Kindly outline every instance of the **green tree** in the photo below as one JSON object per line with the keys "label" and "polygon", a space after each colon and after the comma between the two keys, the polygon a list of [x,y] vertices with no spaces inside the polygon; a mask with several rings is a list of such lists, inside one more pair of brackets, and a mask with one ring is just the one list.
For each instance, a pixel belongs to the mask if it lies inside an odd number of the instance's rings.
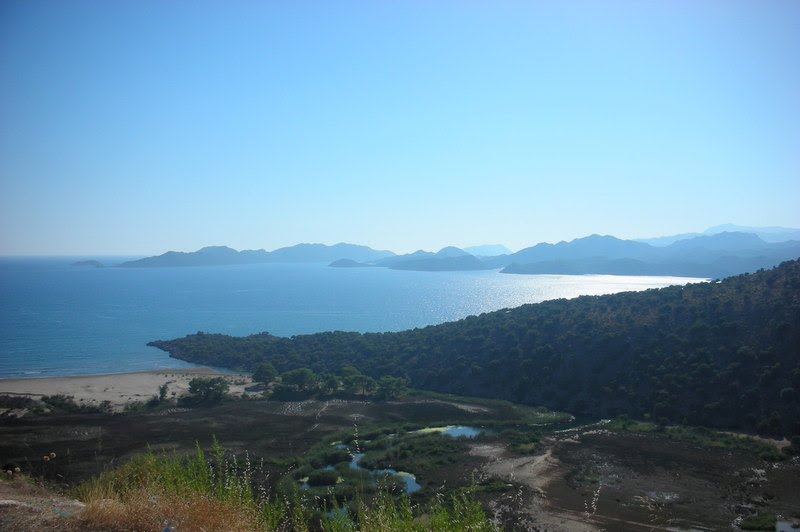
{"label": "green tree", "polygon": [[394,399],[404,394],[407,389],[407,383],[405,379],[389,376],[382,376],[377,383],[377,388],[376,397],[381,400],[389,400]]}
{"label": "green tree", "polygon": [[360,374],[355,374],[344,378],[343,381],[345,388],[349,393],[355,394],[360,393],[363,395],[368,395],[374,392],[377,387],[377,384],[374,379],[366,375]]}
{"label": "green tree", "polygon": [[361,374],[361,372],[354,366],[349,364],[340,368],[339,373],[343,377],[349,377]]}
{"label": "green tree", "polygon": [[322,391],[326,394],[332,394],[338,391],[339,386],[340,382],[339,377],[333,374],[327,373],[322,376],[320,380],[320,384]]}
{"label": "green tree", "polygon": [[267,362],[263,362],[258,365],[253,373],[252,377],[254,381],[262,383],[266,385],[275,380],[278,374],[277,370],[274,367],[271,363]]}
{"label": "green tree", "polygon": [[308,368],[300,368],[286,372],[282,376],[282,380],[283,384],[294,388],[298,390],[311,391],[317,387],[317,378],[313,371]]}
{"label": "green tree", "polygon": [[229,384],[224,378],[220,377],[208,378],[198,377],[192,379],[189,383],[189,392],[195,397],[198,402],[209,403],[215,403],[221,401],[229,389]]}

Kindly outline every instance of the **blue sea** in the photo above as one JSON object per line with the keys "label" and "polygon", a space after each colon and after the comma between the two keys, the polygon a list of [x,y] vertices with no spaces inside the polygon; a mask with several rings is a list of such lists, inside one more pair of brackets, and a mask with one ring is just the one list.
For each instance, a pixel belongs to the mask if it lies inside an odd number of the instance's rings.
{"label": "blue sea", "polygon": [[[192,366],[146,345],[150,340],[169,339],[200,331],[244,335],[265,331],[276,335],[287,336],[333,330],[358,331],[394,331],[440,323],[495,310],[551,299],[632,291],[700,280],[666,277],[511,275],[490,271],[468,272],[417,272],[370,268],[330,268],[323,264],[269,264],[213,267],[136,269],[110,267],[100,268],[71,266],[78,258],[1,258],[0,263],[0,378],[109,373]],[[120,257],[100,260],[111,266],[122,261]]]}

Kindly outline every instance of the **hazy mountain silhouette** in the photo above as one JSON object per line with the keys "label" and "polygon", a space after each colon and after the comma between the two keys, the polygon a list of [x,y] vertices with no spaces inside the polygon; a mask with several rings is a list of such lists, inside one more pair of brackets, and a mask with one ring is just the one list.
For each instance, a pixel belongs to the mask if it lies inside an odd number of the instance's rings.
{"label": "hazy mountain silhouette", "polygon": [[701,233],[696,232],[650,238],[638,239],[634,240],[650,244],[658,247],[670,245],[675,242],[694,238],[705,235],[713,235],[725,232],[731,232],[750,233],[757,236],[766,242],[771,243],[784,242],[794,240],[800,240],[800,229],[787,228],[774,226],[768,227],[756,227],[740,226],[732,224],[723,224],[706,229]]}
{"label": "hazy mountain silhouette", "polygon": [[700,236],[675,242],[667,247],[667,251],[685,250],[692,249],[725,250],[734,250],[741,251],[762,250],[768,248],[769,244],[755,234],[740,232],[723,232],[717,234]]}
{"label": "hazy mountain silhouette", "polygon": [[[463,249],[451,246],[445,247],[435,253],[421,250],[406,255],[396,255],[390,251],[380,251],[364,246],[342,243],[331,246],[320,244],[299,244],[269,252],[262,250],[236,250],[223,246],[211,246],[189,253],[171,251],[158,256],[122,263],[122,267],[168,267],[266,263],[327,263],[335,267],[375,266],[401,270],[444,271],[502,269],[503,273],[566,274],[668,275],[702,277],[720,277],[771,267],[781,262],[800,257],[800,239],[770,243],[754,233],[723,231],[718,230],[737,226],[724,225],[708,229],[708,233],[674,241],[667,245],[655,246],[641,241],[625,240],[606,235],[594,235],[554,244],[541,243],[510,254],[487,257],[477,257]],[[773,227],[757,229],[775,238],[783,238],[795,230]],[[498,250],[499,246],[478,246]]]}
{"label": "hazy mountain silhouette", "polygon": [[391,269],[402,270],[427,271],[452,271],[494,269],[494,267],[461,249],[453,246],[447,246],[435,253],[419,250],[413,253],[388,258],[376,262],[375,266],[387,267]]}
{"label": "hazy mountain silhouette", "polygon": [[223,246],[208,246],[194,252],[183,252],[169,251],[161,255],[122,263],[119,267],[179,267],[201,265],[223,265],[261,262],[261,258],[267,256],[265,250],[250,251],[245,255],[231,248]]}
{"label": "hazy mountain silhouette", "polygon": [[499,267],[515,264],[525,264],[546,261],[563,261],[596,258],[617,259],[625,258],[646,259],[655,257],[658,252],[653,246],[639,242],[619,239],[612,236],[603,236],[595,234],[568,242],[562,241],[556,244],[542,243],[521,250],[513,254],[487,259],[487,263]]}
{"label": "hazy mountain silhouette", "polygon": [[342,243],[331,246],[320,244],[302,244],[278,249],[270,253],[270,262],[327,262],[342,259],[349,259],[359,262],[369,262],[396,255],[392,252],[384,250],[375,250],[366,246]]}
{"label": "hazy mountain silhouette", "polygon": [[402,270],[429,271],[454,271],[477,270],[492,269],[492,266],[490,266],[476,257],[465,253],[464,255],[456,256],[439,256],[398,262],[388,267],[391,269]]}
{"label": "hazy mountain silhouette", "polygon": [[433,258],[437,255],[435,253],[422,250],[418,250],[412,253],[384,258],[374,262],[374,266],[385,267],[390,267],[401,262],[405,262],[410,261],[424,259]]}
{"label": "hazy mountain silhouette", "polygon": [[102,268],[104,267],[104,264],[99,261],[95,260],[81,260],[76,262],[72,263],[72,266],[79,267]]}
{"label": "hazy mountain silhouette", "polygon": [[368,267],[372,267],[373,265],[361,262],[358,262],[351,259],[339,259],[334,261],[329,264],[330,267],[341,268],[349,268]]}
{"label": "hazy mountain silhouette", "polygon": [[724,232],[736,232],[751,233],[756,235],[763,240],[769,243],[773,243],[784,242],[794,240],[800,240],[800,229],[774,226],[758,227],[740,226],[732,224],[724,224],[707,229],[703,234],[716,234]]}
{"label": "hazy mountain silhouette", "polygon": [[781,247],[766,242],[754,234],[734,232],[724,232],[718,234],[700,236],[675,242],[666,247],[658,248],[662,261],[686,261],[694,263],[709,263],[725,257],[755,257],[779,251]]}
{"label": "hazy mountain silhouette", "polygon": [[197,251],[189,253],[170,251],[161,255],[122,263],[120,267],[175,267],[245,264],[284,262],[289,263],[327,262],[343,259],[350,259],[356,261],[373,261],[395,255],[390,251],[380,251],[364,246],[342,243],[331,246],[320,244],[300,244],[268,252],[264,250],[247,250],[239,251],[223,246],[205,247]]}
{"label": "hazy mountain silhouette", "polygon": [[508,255],[512,253],[512,251],[503,245],[499,244],[494,244],[490,245],[486,245],[472,246],[463,248],[464,251],[474,256],[481,258],[495,257],[502,255]]}
{"label": "hazy mountain silhouette", "polygon": [[[537,254],[532,252],[523,256],[554,256],[558,257],[526,262],[514,261],[503,269],[502,273],[555,274],[666,275],[700,277],[723,277],[774,266],[785,260],[790,260],[800,256],[800,241],[773,243],[765,242],[754,234],[726,232],[679,241],[664,247],[655,247],[640,243],[634,243],[647,248],[626,247],[623,241],[609,237],[589,237],[566,243],[560,243],[550,248],[534,247],[529,250],[542,250]],[[610,244],[607,249],[602,248],[604,243]],[[627,256],[619,256],[627,251],[631,253]],[[513,258],[520,255],[515,253],[507,258]]]}
{"label": "hazy mountain silhouette", "polygon": [[459,257],[470,256],[470,254],[464,250],[453,246],[447,246],[436,252],[435,256],[439,258],[454,258]]}

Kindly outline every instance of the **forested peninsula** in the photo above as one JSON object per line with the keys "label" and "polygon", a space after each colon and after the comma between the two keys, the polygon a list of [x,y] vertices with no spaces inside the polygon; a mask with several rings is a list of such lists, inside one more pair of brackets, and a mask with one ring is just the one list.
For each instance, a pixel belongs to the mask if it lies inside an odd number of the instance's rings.
{"label": "forested peninsula", "polygon": [[444,392],[504,399],[532,405],[541,405],[586,416],[630,416],[665,423],[683,423],[781,436],[800,433],[800,260],[792,260],[772,269],[711,282],[603,296],[585,296],[570,300],[561,299],[483,314],[440,325],[392,333],[329,332],[285,338],[263,333],[241,338],[200,332],[179,339],[149,343],[176,358],[197,363],[249,370],[267,360],[282,372],[307,366],[318,374],[337,372],[349,364],[371,376],[391,375],[408,378],[411,386]]}

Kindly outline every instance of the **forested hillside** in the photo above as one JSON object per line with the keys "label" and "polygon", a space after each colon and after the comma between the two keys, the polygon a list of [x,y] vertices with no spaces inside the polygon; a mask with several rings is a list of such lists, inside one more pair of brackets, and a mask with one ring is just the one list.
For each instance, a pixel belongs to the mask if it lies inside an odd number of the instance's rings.
{"label": "forested hillside", "polygon": [[621,294],[552,301],[484,314],[449,323],[395,333],[361,333],[333,332],[282,338],[264,333],[242,338],[200,333],[180,339],[150,343],[175,357],[192,362],[247,369],[266,359],[281,371],[307,366],[317,372],[333,372],[350,363],[374,378],[386,374],[409,377],[412,386],[447,392],[498,398],[596,416],[632,415],[670,423],[680,422],[731,429],[755,430],[771,435],[800,435],[800,260],[794,260],[770,270],[728,278],[723,281]]}

